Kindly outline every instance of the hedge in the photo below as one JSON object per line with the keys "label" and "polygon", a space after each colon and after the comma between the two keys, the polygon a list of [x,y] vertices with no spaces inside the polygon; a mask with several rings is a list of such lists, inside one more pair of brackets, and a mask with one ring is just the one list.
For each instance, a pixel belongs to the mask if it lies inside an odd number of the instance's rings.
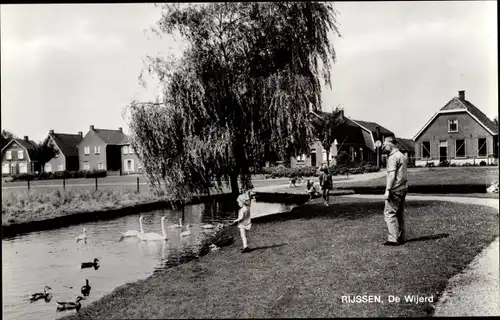
{"label": "hedge", "polygon": [[37,175],[35,174],[22,174],[16,175],[12,177],[12,181],[16,181],[37,180],[49,180],[56,179],[87,178],[101,178],[107,176],[107,170],[82,170],[80,171],[67,171],[47,172],[43,172]]}
{"label": "hedge", "polygon": [[[316,167],[308,167],[288,168],[282,165],[279,165],[275,167],[268,167],[262,168],[262,172],[266,177],[275,178],[280,178],[285,177],[289,178],[298,177],[315,177],[319,176],[320,170]],[[361,164],[357,167],[337,166],[332,166],[328,169],[332,175],[360,174],[370,172],[378,172],[381,168],[368,164]]]}

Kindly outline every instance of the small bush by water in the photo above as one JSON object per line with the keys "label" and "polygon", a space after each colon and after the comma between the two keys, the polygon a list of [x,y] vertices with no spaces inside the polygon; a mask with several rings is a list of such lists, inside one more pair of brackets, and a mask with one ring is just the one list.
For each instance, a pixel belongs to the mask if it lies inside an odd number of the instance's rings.
{"label": "small bush by water", "polygon": [[84,212],[108,209],[116,209],[131,205],[147,202],[154,200],[152,195],[125,190],[117,190],[105,189],[96,191],[84,190],[41,190],[29,191],[25,190],[18,192],[5,195],[2,198],[2,224],[7,225],[31,222],[54,218],[60,216],[68,215],[79,212]]}

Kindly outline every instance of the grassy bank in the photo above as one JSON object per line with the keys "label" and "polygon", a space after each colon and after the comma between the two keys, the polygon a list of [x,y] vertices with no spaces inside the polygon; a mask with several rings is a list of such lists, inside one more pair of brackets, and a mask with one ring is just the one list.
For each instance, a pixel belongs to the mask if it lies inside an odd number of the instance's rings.
{"label": "grassy bank", "polygon": [[77,213],[121,208],[137,204],[149,202],[155,200],[151,195],[144,193],[136,193],[132,191],[107,189],[94,191],[73,189],[65,191],[59,190],[19,190],[18,192],[5,194],[2,195],[2,226],[46,220]]}
{"label": "grassy bank", "polygon": [[[430,170],[427,168],[423,168],[419,170],[408,170],[408,182],[410,186],[445,185],[480,185],[489,186],[493,181],[498,180],[499,172],[498,167],[477,167],[443,168],[438,167]],[[345,182],[334,184],[334,188],[367,187],[385,187],[386,183],[386,176],[379,178],[366,181],[359,181]]]}
{"label": "grassy bank", "polygon": [[[253,251],[241,255],[238,235],[236,244],[187,263],[164,271],[145,280],[123,285],[98,301],[82,308],[78,314],[72,314],[63,319],[184,318],[317,317],[359,317],[426,316],[434,310],[429,303],[387,303],[387,295],[407,295],[434,296],[434,303],[445,287],[448,279],[463,269],[483,247],[487,246],[498,234],[498,210],[486,207],[451,203],[408,201],[406,213],[408,243],[400,247],[386,247],[381,245],[385,240],[386,227],[381,214],[383,207],[382,201],[334,197],[335,204],[328,207],[320,205],[321,200],[317,199],[286,214],[270,216],[255,220],[249,238]],[[341,303],[341,297],[347,295],[380,295],[384,303],[367,303],[355,304]]]}

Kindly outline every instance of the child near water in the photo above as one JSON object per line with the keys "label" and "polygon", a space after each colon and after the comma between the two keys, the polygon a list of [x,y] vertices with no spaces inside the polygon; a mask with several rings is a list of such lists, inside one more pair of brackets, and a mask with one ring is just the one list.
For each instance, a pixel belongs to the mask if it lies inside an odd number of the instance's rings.
{"label": "child near water", "polygon": [[237,199],[238,204],[241,208],[238,213],[238,219],[234,220],[233,225],[238,224],[238,228],[239,228],[243,246],[242,253],[250,252],[251,251],[248,245],[246,236],[246,232],[251,229],[251,224],[250,209],[251,199],[250,192],[247,192],[240,195]]}

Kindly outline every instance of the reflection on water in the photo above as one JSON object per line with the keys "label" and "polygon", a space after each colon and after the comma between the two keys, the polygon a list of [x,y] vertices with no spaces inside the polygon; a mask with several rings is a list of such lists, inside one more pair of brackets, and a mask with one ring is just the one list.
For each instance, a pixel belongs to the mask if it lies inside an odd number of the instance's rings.
{"label": "reflection on water", "polygon": [[[3,301],[4,319],[54,319],[72,311],[56,313],[57,301],[74,301],[88,278],[91,289],[90,295],[81,302],[84,306],[110,292],[115,288],[128,282],[132,282],[148,277],[156,269],[173,259],[180,259],[184,252],[195,252],[202,241],[215,232],[213,229],[202,229],[201,225],[208,223],[212,224],[229,222],[236,217],[237,205],[232,202],[212,202],[190,205],[183,210],[174,210],[166,209],[143,213],[143,221],[144,231],[161,233],[160,217],[167,216],[166,225],[168,241],[141,242],[136,238],[126,238],[120,242],[121,233],[130,230],[139,230],[139,215],[131,215],[110,220],[93,222],[52,230],[31,233],[2,240],[3,290]],[[276,203],[253,202],[252,207],[252,216],[288,211],[295,206]],[[52,288],[53,299],[47,304],[43,299],[33,303],[28,300],[30,294],[43,291],[45,284]],[[184,224],[190,224],[192,234],[187,237],[180,237],[181,229],[169,229],[168,226],[178,223],[180,217]],[[97,270],[93,268],[81,269],[81,262],[91,262],[95,258],[100,259],[100,266]],[[83,227],[87,229],[87,243],[76,242],[75,237],[81,234]]]}

